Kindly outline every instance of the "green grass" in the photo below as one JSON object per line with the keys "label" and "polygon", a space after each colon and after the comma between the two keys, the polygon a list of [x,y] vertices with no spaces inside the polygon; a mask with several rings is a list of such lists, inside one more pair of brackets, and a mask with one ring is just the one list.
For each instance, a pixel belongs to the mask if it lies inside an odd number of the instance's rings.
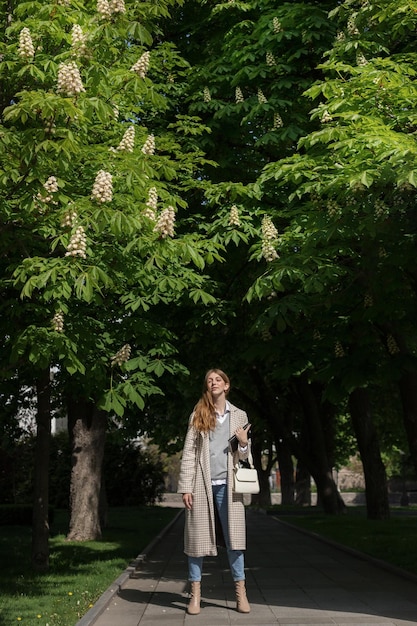
{"label": "green grass", "polygon": [[63,511],[58,511],[51,529],[50,552],[50,570],[43,574],[35,573],[30,566],[31,529],[23,526],[4,526],[0,528],[0,624],[6,626],[15,624],[25,626],[74,626],[126,567],[157,535],[177,514],[179,510],[163,507],[133,507],[109,510],[109,527],[103,531],[103,540],[79,543],[65,541],[68,524],[67,514]]}
{"label": "green grass", "polygon": [[376,520],[367,520],[366,515],[365,507],[348,507],[346,514],[339,516],[327,516],[319,512],[315,512],[315,506],[294,515],[294,509],[286,508],[280,512],[280,506],[272,507],[269,511],[284,521],[366,554],[417,575],[417,562],[414,547],[417,530],[417,507],[397,508],[391,508],[391,519],[382,521]]}

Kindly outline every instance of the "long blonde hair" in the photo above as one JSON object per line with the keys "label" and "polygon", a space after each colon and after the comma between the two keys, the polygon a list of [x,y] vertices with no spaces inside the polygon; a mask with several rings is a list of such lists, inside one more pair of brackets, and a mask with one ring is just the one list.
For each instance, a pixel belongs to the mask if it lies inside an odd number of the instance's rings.
{"label": "long blonde hair", "polygon": [[208,370],[204,378],[203,391],[202,395],[194,408],[193,426],[199,431],[205,433],[215,429],[216,423],[216,415],[210,392],[208,391],[207,382],[209,377],[212,373],[219,375],[228,386],[226,393],[226,396],[230,388],[230,381],[227,375],[222,370],[215,368]]}

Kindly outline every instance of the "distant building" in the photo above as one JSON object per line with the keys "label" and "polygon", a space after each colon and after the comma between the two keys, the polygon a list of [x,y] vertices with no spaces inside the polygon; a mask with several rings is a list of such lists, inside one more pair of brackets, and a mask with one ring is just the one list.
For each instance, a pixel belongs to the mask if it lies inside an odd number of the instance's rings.
{"label": "distant building", "polygon": [[51,421],[51,431],[52,435],[58,434],[58,433],[62,432],[66,432],[68,427],[68,420],[66,416],[64,417],[57,418],[53,417]]}

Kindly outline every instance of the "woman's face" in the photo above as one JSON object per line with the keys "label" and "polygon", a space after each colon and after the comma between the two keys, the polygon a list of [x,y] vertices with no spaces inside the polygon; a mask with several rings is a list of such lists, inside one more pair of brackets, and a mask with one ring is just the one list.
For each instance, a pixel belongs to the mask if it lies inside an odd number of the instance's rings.
{"label": "woman's face", "polygon": [[206,382],[207,384],[207,390],[211,393],[212,397],[218,397],[222,395],[222,394],[226,394],[229,388],[229,384],[223,379],[221,375],[215,372],[209,372]]}

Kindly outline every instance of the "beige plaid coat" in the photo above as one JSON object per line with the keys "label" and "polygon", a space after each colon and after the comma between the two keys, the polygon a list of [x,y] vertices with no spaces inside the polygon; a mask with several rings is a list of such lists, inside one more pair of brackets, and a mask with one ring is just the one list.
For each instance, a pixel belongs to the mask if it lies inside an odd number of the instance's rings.
{"label": "beige plaid coat", "polygon": [[[210,472],[209,435],[198,431],[192,426],[193,415],[191,415],[182,455],[180,475],[177,493],[193,493],[193,509],[184,511],[186,516],[184,538],[184,552],[189,556],[217,556],[215,521],[215,514]],[[249,448],[243,453],[238,451],[233,455],[229,447],[228,460],[228,512],[230,547],[235,550],[246,550],[246,536],[245,513],[242,494],[233,493],[233,466],[238,458],[245,459],[248,455]],[[237,428],[245,425],[248,421],[246,413],[230,403],[230,436],[232,436]]]}

